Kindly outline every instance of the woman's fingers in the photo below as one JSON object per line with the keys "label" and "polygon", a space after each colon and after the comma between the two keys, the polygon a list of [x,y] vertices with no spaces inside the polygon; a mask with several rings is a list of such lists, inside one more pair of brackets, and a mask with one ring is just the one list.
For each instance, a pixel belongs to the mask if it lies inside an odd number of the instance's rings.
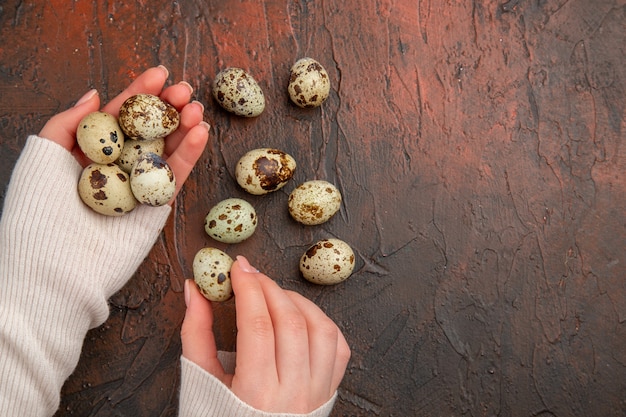
{"label": "woman's fingers", "polygon": [[345,337],[340,330],[338,334],[337,346],[337,350],[333,376],[331,384],[331,393],[337,390],[343,378],[347,368],[347,366],[351,357],[351,351],[349,346]]}
{"label": "woman's fingers", "polygon": [[307,323],[310,357],[311,380],[317,392],[322,394],[320,405],[328,399],[337,389],[344,375],[350,356],[350,349],[343,335],[337,326],[316,304],[299,294],[288,290],[287,294],[305,318]]}
{"label": "woman's fingers", "polygon": [[[119,117],[119,108],[126,99],[133,95],[143,93],[157,95],[172,105],[179,111],[181,120],[179,128],[166,139],[166,155],[170,156],[169,162],[177,178],[177,194],[203,151],[208,139],[208,124],[203,123],[204,106],[198,101],[190,102],[194,90],[185,80],[163,89],[169,75],[168,70],[163,66],[150,68],[137,77],[128,87],[103,107],[100,110]],[[77,102],[74,107],[52,117],[40,132],[40,136],[53,140],[72,152],[80,163],[84,166],[90,162],[78,149],[75,137],[78,124],[83,117],[92,112],[99,110],[100,100],[96,90],[91,90]]]}
{"label": "woman's fingers", "polygon": [[238,333],[237,344],[237,365],[232,387],[234,393],[253,407],[272,412],[308,413],[325,403],[332,397],[344,374],[351,353],[344,338],[337,326],[314,303],[295,293],[281,289],[276,283],[250,266],[245,258],[239,256],[231,269],[231,278],[236,301]]}
{"label": "woman's fingers", "polygon": [[164,88],[165,83],[169,75],[168,70],[163,66],[159,66],[148,69],[138,77],[123,91],[104,107],[103,111],[110,113],[117,117],[119,114],[119,109],[125,100],[134,95],[139,94],[150,94],[158,96],[163,100],[175,107],[179,112],[189,102],[193,93],[193,88],[187,82],[182,81],[177,84]]}
{"label": "woman's fingers", "polygon": [[258,394],[263,395],[263,388],[269,380],[277,381],[277,375],[275,359],[274,327],[267,306],[263,290],[257,277],[260,273],[255,271],[243,257],[237,257],[231,268],[231,280],[235,299],[237,315],[236,319],[238,332],[237,339],[237,370],[233,384],[239,379],[249,387],[258,387]]}
{"label": "woman's fingers", "polygon": [[268,312],[274,328],[274,336],[276,363],[279,384],[286,387],[292,387],[298,390],[304,385],[305,387],[311,380],[311,373],[309,352],[310,348],[308,322],[306,317],[283,289],[278,286],[275,282],[264,275],[260,274],[258,278],[265,297]]}
{"label": "woman's fingers", "polygon": [[165,155],[172,155],[183,139],[191,129],[199,124],[203,121],[204,105],[198,101],[194,101],[187,104],[180,110],[180,123],[176,131],[169,135],[165,143]]}
{"label": "woman's fingers", "polygon": [[88,114],[94,111],[97,111],[100,105],[100,101],[97,90],[93,89],[87,93],[71,108],[55,115],[46,123],[40,132],[39,136],[53,141],[64,147],[69,151],[73,151],[76,144],[75,136],[79,122]]}
{"label": "woman's fingers", "polygon": [[137,77],[129,86],[102,108],[102,110],[115,116],[115,117],[119,116],[119,108],[126,99],[136,94],[145,93],[159,96],[163,89],[163,87],[169,75],[169,71],[163,66],[158,66],[156,67],[150,68]]}
{"label": "woman's fingers", "polygon": [[[143,93],[156,95],[174,106],[180,113],[190,101],[194,89],[185,81],[163,89],[169,75],[168,70],[163,66],[150,68],[137,77],[128,87],[100,109],[117,117],[119,113],[119,108],[126,99],[133,95]],[[91,90],[77,102],[75,106],[52,117],[41,130],[40,135],[56,142],[71,151],[75,146],[75,136],[78,124],[82,118],[91,112],[99,110],[100,100],[96,90]],[[176,136],[177,145],[182,139],[185,134]],[[191,123],[190,128],[200,123],[201,119]]]}
{"label": "woman's fingers", "polygon": [[213,330],[213,316],[211,304],[199,291],[194,281],[190,279],[185,281],[185,300],[187,308],[181,330],[181,336],[183,356],[201,367],[223,381],[224,375],[224,370],[217,357],[217,350]]}
{"label": "woman's fingers", "polygon": [[183,109],[183,107],[189,103],[193,93],[193,89],[191,85],[185,81],[182,81],[177,84],[167,87],[159,94],[157,94],[161,99],[175,107],[179,112]]}
{"label": "woman's fingers", "polygon": [[175,175],[176,181],[176,190],[174,196],[170,202],[172,204],[204,150],[208,141],[209,130],[210,126],[205,122],[201,122],[190,130],[189,130],[179,145],[167,159],[167,161]]}

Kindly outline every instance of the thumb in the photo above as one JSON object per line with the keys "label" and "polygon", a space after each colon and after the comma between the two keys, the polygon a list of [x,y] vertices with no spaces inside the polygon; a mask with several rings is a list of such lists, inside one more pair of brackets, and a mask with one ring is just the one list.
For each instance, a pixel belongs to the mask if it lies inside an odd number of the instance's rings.
{"label": "thumb", "polygon": [[185,300],[187,307],[181,330],[181,336],[183,356],[219,379],[225,381],[225,372],[220,362],[217,357],[217,350],[213,330],[213,314],[211,302],[204,297],[200,292],[195,282],[191,279],[187,279],[184,284]]}
{"label": "thumb", "polygon": [[100,101],[97,90],[93,89],[87,93],[71,108],[55,115],[46,123],[40,132],[39,136],[53,141],[70,151],[74,150],[75,142],[75,137],[78,124],[86,115],[99,109]]}

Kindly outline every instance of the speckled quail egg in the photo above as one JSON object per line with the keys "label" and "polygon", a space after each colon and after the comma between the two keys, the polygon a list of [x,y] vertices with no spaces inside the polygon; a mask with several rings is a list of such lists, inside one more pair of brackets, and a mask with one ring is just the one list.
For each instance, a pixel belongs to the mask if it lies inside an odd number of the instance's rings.
{"label": "speckled quail egg", "polygon": [[231,244],[241,242],[250,237],[254,232],[257,226],[257,217],[256,212],[253,206],[245,200],[237,198],[230,198],[222,201],[217,204],[210,210],[205,219],[205,230],[208,235],[218,241]]}
{"label": "speckled quail egg", "polygon": [[158,138],[165,137],[176,130],[180,122],[180,116],[177,110],[173,106],[154,95],[148,94],[138,94],[130,97],[122,104],[119,111],[118,122],[121,128],[128,137],[132,139],[147,140],[153,140]]}
{"label": "speckled quail egg", "polygon": [[78,145],[82,151],[91,161],[102,164],[106,164],[115,161],[120,155],[124,146],[124,135],[115,117],[108,113],[98,111],[90,113],[81,120],[77,128],[76,136]]}
{"label": "speckled quail egg", "polygon": [[174,174],[171,168],[161,156],[153,153],[145,153],[139,157],[133,166],[130,175],[130,183],[131,189],[135,197],[139,202],[152,206],[161,206],[166,204],[173,198],[176,188],[176,182]]}
{"label": "speckled quail egg", "polygon": [[160,156],[163,156],[165,144],[165,138],[159,138],[152,140],[137,140],[129,139],[125,141],[121,154],[115,163],[119,165],[125,172],[130,173],[133,165],[139,157],[143,154],[151,152]]}
{"label": "speckled quail egg", "polygon": [[293,176],[296,166],[296,162],[292,156],[278,149],[266,148],[260,148],[249,151],[240,158],[235,169],[235,176],[238,183],[242,188],[251,194],[256,195],[263,195],[277,190],[283,187]]}
{"label": "speckled quail egg", "polygon": [[212,301],[226,301],[233,296],[230,275],[230,270],[234,260],[228,255],[219,249],[208,247],[199,250],[196,254],[193,261],[193,273],[194,279],[204,297]]}
{"label": "speckled quail egg", "polygon": [[223,70],[217,74],[213,82],[212,89],[213,98],[226,110],[240,116],[247,117],[255,117],[260,115],[263,111],[265,107],[265,97],[259,85],[251,75],[244,70],[240,68],[231,67]]}
{"label": "speckled quail egg", "polygon": [[312,180],[304,183],[293,190],[289,196],[288,201],[288,205],[289,211],[294,220],[306,225],[316,225],[321,224],[329,220],[339,209],[341,205],[342,199],[340,192],[334,185],[326,181],[320,180]]}
{"label": "speckled quail egg", "polygon": [[313,58],[305,57],[295,62],[291,69],[288,91],[291,99],[296,105],[303,108],[318,107],[328,98],[330,90],[330,80],[327,72],[321,64]]}
{"label": "speckled quail egg", "polygon": [[115,164],[111,163],[105,165],[103,164],[92,163],[83,170],[78,183],[78,192],[80,197],[85,204],[98,213],[110,216],[121,216],[131,211],[136,207],[138,203],[131,190],[129,176]]}
{"label": "speckled quail egg", "polygon": [[299,267],[302,274],[305,279],[315,284],[330,285],[336,284],[345,280],[351,275],[355,265],[355,258],[354,253],[350,246],[344,241],[337,239],[324,239],[311,246],[301,257]]}

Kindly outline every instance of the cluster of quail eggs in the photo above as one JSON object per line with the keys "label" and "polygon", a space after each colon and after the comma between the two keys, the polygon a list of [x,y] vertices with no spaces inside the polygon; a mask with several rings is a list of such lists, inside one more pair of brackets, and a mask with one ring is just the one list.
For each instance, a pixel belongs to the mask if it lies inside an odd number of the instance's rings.
{"label": "cluster of quail eggs", "polygon": [[176,130],[180,121],[179,113],[173,106],[156,96],[148,94],[139,94],[130,97],[120,106],[118,117],[99,111],[88,114],[79,123],[76,134],[77,142],[81,150],[92,162],[82,171],[78,184],[78,193],[83,202],[97,213],[110,216],[120,216],[130,212],[138,205],[161,206],[168,203],[175,195],[176,183],[174,173],[163,157],[165,137]]}
{"label": "cluster of quail eggs", "polygon": [[[258,148],[245,153],[238,161],[235,167],[235,178],[240,187],[251,195],[260,196],[282,189],[293,176],[296,168],[296,161],[292,156],[282,150],[271,148]],[[336,284],[345,280],[352,274],[355,264],[355,254],[347,243],[339,239],[323,239],[309,247],[300,258],[299,268],[304,278],[313,283],[325,285]],[[263,92],[253,76],[242,69],[231,67],[217,73],[212,86],[212,94],[217,103],[229,112],[242,117],[255,117],[260,115],[266,106]],[[308,226],[319,225],[329,220],[339,211],[342,201],[341,193],[333,183],[322,180],[311,180],[298,185],[289,195],[287,204],[290,215],[295,221]],[[258,224],[258,218],[254,208],[249,202],[238,198],[228,198],[214,205],[206,216],[204,225],[206,233],[215,240],[229,244],[239,243],[252,236]],[[232,297],[230,270],[234,260],[217,248],[207,247],[198,251],[194,258],[193,267],[194,278],[204,296],[212,301],[223,301]],[[302,58],[291,67],[288,92],[293,103],[302,108],[318,107],[329,97],[330,83],[327,72],[320,63],[311,58]]]}

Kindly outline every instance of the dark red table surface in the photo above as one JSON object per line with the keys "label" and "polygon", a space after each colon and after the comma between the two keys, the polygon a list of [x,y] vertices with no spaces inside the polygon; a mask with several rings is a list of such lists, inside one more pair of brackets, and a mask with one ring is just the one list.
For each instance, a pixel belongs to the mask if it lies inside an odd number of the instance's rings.
{"label": "dark red table surface", "polygon": [[[146,68],[162,63],[170,69],[170,82],[187,81],[195,88],[194,98],[206,104],[205,119],[213,125],[208,148],[189,179],[157,244],[128,285],[111,299],[110,320],[88,334],[79,366],[65,385],[58,415],[123,416],[175,416],[178,401],[180,326],[184,311],[182,282],[191,276],[191,260],[200,247],[216,246],[233,255],[242,254],[285,287],[298,291],[317,303],[342,329],[354,352],[332,416],[621,416],[626,414],[626,121],[626,4],[624,0],[399,1],[225,1],[28,2],[0,1],[0,168],[1,198],[27,134],[36,133],[49,117],[71,105],[90,88],[97,88],[106,102]],[[260,198],[245,194],[234,181],[234,164],[245,151],[262,146],[278,147],[294,156],[298,164],[294,180],[281,191]],[[357,255],[356,273],[341,285],[326,288],[306,283],[298,274],[298,258],[311,243],[329,236],[350,242]],[[257,119],[242,119],[222,111],[210,96],[210,83],[217,72],[228,66],[243,67],[255,76],[267,96],[266,111]],[[303,227],[291,220],[285,206],[288,193],[301,181],[324,178],[336,184],[344,195],[342,210],[328,223],[315,227]],[[261,223],[254,237],[230,247],[211,240],[203,230],[204,217],[212,205],[226,197],[244,197],[256,207]],[[320,109],[298,109],[285,93],[291,64],[302,56],[314,57],[327,68],[332,82],[331,96]],[[218,343],[222,349],[234,349],[234,304],[216,305]]]}

